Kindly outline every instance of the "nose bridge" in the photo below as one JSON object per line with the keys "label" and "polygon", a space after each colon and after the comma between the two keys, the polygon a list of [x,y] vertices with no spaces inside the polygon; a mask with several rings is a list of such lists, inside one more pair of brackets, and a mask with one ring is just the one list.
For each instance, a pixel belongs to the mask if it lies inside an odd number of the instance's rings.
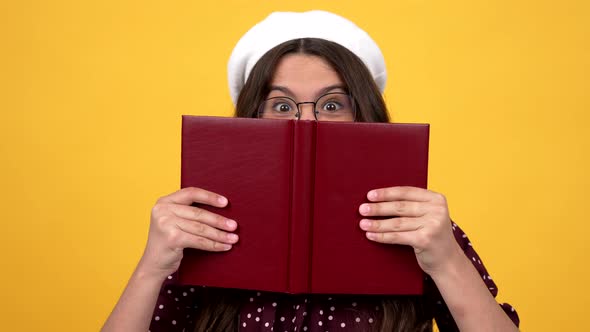
{"label": "nose bridge", "polygon": [[300,112],[300,120],[316,120],[315,111],[315,103],[313,102],[302,102],[297,104],[299,112]]}

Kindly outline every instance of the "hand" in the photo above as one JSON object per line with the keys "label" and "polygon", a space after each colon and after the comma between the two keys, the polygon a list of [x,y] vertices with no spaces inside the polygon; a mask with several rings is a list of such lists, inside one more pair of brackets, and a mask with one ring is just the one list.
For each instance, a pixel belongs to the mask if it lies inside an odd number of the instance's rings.
{"label": "hand", "polygon": [[183,255],[183,248],[193,248],[208,251],[228,251],[238,240],[238,236],[232,232],[237,229],[237,222],[200,208],[190,205],[194,203],[199,203],[221,208],[226,206],[228,202],[226,197],[198,188],[192,187],[183,189],[159,199],[152,209],[150,226],[147,244],[142,258],[139,264],[140,270],[151,275],[155,274],[163,279],[178,269]]}
{"label": "hand", "polygon": [[360,225],[369,240],[382,243],[409,245],[413,247],[420,267],[431,276],[436,273],[443,272],[458,254],[462,252],[456,241],[452,232],[452,225],[449,215],[446,199],[442,194],[415,187],[389,187],[370,191],[366,196],[372,203],[364,203],[358,208],[361,215],[368,217],[391,217],[383,220],[361,219]]}

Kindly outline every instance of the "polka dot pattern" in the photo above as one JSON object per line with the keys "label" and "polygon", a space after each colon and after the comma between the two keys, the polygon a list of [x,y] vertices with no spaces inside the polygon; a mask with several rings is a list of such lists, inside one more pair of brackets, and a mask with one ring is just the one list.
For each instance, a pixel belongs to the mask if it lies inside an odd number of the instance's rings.
{"label": "polka dot pattern", "polygon": [[[278,331],[308,331],[312,332],[337,331],[353,331],[370,330],[374,324],[379,324],[382,314],[379,298],[366,296],[345,296],[299,295],[257,292],[253,292],[244,298],[239,319],[239,332]],[[194,318],[199,312],[196,300],[203,288],[195,286],[186,287],[176,285],[176,275],[171,275],[165,281],[154,310],[150,327],[150,332],[177,331],[193,331],[195,322]],[[449,311],[433,281],[426,275],[424,300],[431,310],[441,332],[452,332],[459,331]],[[498,293],[498,289],[466,235],[454,222],[452,228],[457,241],[482,278],[494,298]],[[512,306],[504,303],[499,305],[518,326],[519,320],[518,315]]]}

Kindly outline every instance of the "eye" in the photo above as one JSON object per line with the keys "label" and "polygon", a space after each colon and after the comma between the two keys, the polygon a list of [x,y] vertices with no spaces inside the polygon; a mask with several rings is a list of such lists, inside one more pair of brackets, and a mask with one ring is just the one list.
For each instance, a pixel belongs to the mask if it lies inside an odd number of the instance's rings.
{"label": "eye", "polygon": [[328,112],[336,112],[342,108],[342,105],[339,103],[335,101],[327,101],[329,102],[325,102],[322,106],[322,110]]}
{"label": "eye", "polygon": [[276,102],[275,104],[274,102],[272,109],[275,111],[282,113],[291,112],[293,109],[290,103],[284,102]]}

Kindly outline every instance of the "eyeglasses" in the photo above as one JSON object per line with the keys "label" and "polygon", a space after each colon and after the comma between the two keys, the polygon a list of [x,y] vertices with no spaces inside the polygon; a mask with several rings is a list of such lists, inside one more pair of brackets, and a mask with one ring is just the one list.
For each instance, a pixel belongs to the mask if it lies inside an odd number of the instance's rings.
{"label": "eyeglasses", "polygon": [[314,102],[297,102],[291,98],[284,96],[268,98],[262,102],[257,111],[257,117],[267,119],[300,119],[302,112],[302,105],[309,104],[313,105],[313,114],[315,119],[319,121],[354,121],[356,113],[353,100],[351,96],[345,93],[337,92],[332,92],[321,96]]}

